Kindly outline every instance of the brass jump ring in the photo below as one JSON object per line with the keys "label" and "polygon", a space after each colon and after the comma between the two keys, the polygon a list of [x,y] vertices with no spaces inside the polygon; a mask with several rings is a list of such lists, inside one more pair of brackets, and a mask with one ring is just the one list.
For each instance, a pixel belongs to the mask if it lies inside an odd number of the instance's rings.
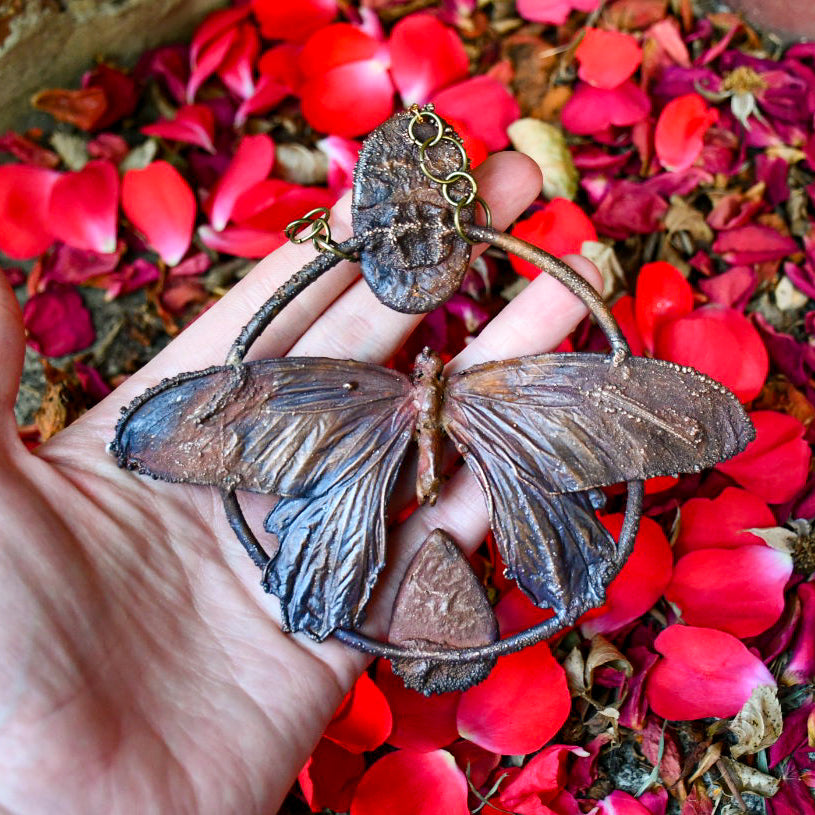
{"label": "brass jump ring", "polygon": [[[330,231],[327,220],[330,214],[330,210],[325,207],[318,207],[310,211],[303,216],[289,223],[284,230],[285,237],[292,242],[298,244],[304,243],[317,237],[324,231],[330,234]],[[297,234],[309,226],[311,227],[310,233],[304,235]]]}
{"label": "brass jump ring", "polygon": [[[448,175],[446,182],[442,189],[443,196],[447,202],[454,206],[464,205],[468,206],[476,200],[478,192],[478,186],[473,176],[466,172],[460,171],[454,171]],[[458,179],[464,179],[470,184],[470,190],[462,199],[455,199],[449,191],[450,186]]]}
{"label": "brass jump ring", "polygon": [[428,117],[435,122],[437,129],[437,133],[430,139],[432,146],[440,142],[444,135],[444,123],[440,117],[435,113],[425,109],[417,112],[411,120],[408,126],[408,135],[417,145],[422,143],[415,133],[414,128],[415,124],[424,120],[424,117]]}
{"label": "brass jump ring", "polygon": [[[463,201],[456,204],[454,212],[454,224],[457,234],[471,245],[475,245],[479,242],[469,238],[464,231],[460,216],[462,210],[466,205]],[[489,228],[492,224],[491,210],[485,200],[481,196],[475,195],[474,202],[476,207],[480,204],[485,214],[485,226]]]}

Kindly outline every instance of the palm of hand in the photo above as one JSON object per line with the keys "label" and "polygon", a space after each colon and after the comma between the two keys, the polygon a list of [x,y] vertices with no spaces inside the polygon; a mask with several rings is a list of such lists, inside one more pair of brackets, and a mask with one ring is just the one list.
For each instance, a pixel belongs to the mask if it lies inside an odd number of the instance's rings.
{"label": "palm of hand", "polygon": [[[121,406],[166,375],[219,363],[238,330],[275,288],[311,255],[308,249],[288,246],[276,252],[137,375],[80,420],[31,455],[19,444],[11,413],[24,343],[19,313],[8,289],[0,297],[0,345],[9,349],[5,378],[0,379],[0,503],[3,520],[0,572],[0,805],[14,812],[274,812],[342,698],[366,663],[364,657],[330,641],[319,645],[281,633],[275,604],[258,589],[258,575],[226,524],[220,499],[213,489],[159,483],[119,470],[105,451]],[[419,321],[413,316],[396,314],[377,303],[352,264],[344,264],[311,287],[277,318],[258,346],[259,356],[320,355],[380,362],[391,356]],[[577,300],[544,275],[519,297],[453,363],[455,367],[546,350],[567,334],[585,312]],[[476,484],[462,471],[453,476],[436,507],[424,508],[391,533],[391,552],[417,545],[436,525],[446,528],[464,548],[477,546],[486,532],[487,518]],[[517,215],[538,192],[538,178],[523,158],[514,154],[492,158],[482,169],[480,183],[501,227]],[[584,261],[580,273],[596,274]]]}

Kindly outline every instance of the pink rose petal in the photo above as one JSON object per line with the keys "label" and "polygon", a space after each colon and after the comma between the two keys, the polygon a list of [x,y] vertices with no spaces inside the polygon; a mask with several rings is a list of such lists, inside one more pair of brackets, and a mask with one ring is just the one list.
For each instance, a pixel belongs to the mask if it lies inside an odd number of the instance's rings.
{"label": "pink rose petal", "polygon": [[23,307],[23,319],[27,334],[27,345],[45,356],[56,357],[77,352],[86,348],[94,342],[95,334],[90,313],[84,306],[81,296],[76,288],[53,283],[46,291],[35,294],[27,300]]}

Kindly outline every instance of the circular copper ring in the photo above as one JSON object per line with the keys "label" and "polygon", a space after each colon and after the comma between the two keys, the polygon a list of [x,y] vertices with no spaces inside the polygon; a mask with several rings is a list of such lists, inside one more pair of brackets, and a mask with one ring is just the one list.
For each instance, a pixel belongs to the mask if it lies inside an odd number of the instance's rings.
{"label": "circular copper ring", "polygon": [[[584,602],[575,605],[559,616],[555,616],[512,636],[484,646],[454,650],[432,650],[416,651],[387,643],[350,629],[338,629],[332,634],[341,642],[366,653],[391,659],[423,659],[449,663],[482,661],[515,652],[548,638],[562,628],[573,623],[591,607]],[[488,226],[466,225],[466,236],[474,243],[485,242],[521,257],[559,281],[584,303],[596,320],[611,344],[611,364],[620,365],[630,354],[630,349],[614,317],[594,288],[565,263],[526,242]],[[222,497],[228,522],[256,565],[265,573],[271,560],[247,523],[234,491],[222,491]],[[621,569],[631,552],[639,526],[644,492],[643,480],[627,482],[628,493],[624,520],[617,544]],[[240,350],[233,362],[240,362],[255,340],[277,312],[266,319],[257,321],[252,337],[238,346]]]}

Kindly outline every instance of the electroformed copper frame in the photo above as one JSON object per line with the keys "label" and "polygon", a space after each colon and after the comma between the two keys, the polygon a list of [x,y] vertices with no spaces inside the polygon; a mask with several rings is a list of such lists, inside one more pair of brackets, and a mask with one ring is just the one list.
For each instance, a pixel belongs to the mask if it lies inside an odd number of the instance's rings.
{"label": "electroformed copper frame", "polygon": [[[370,637],[355,629],[339,628],[332,633],[338,640],[360,651],[394,660],[425,660],[441,663],[465,663],[480,662],[518,651],[550,637],[561,629],[572,624],[584,613],[593,607],[590,600],[581,597],[581,602],[571,605],[566,611],[505,639],[474,648],[422,650],[402,647]],[[565,263],[519,239],[488,226],[464,224],[462,231],[471,243],[485,243],[516,255],[556,279],[584,303],[610,342],[613,362],[619,365],[632,353],[615,319],[595,290]],[[226,365],[240,366],[251,347],[278,313],[308,285],[345,258],[356,255],[363,246],[363,236],[353,236],[349,240],[326,249],[283,284],[264,304],[236,338],[226,357]],[[249,526],[234,490],[221,490],[222,499],[229,524],[253,561],[263,573],[262,585],[267,586],[265,577],[272,560]],[[640,522],[644,491],[644,481],[627,481],[627,498],[624,520],[617,544],[615,573],[619,572],[631,553]]]}

